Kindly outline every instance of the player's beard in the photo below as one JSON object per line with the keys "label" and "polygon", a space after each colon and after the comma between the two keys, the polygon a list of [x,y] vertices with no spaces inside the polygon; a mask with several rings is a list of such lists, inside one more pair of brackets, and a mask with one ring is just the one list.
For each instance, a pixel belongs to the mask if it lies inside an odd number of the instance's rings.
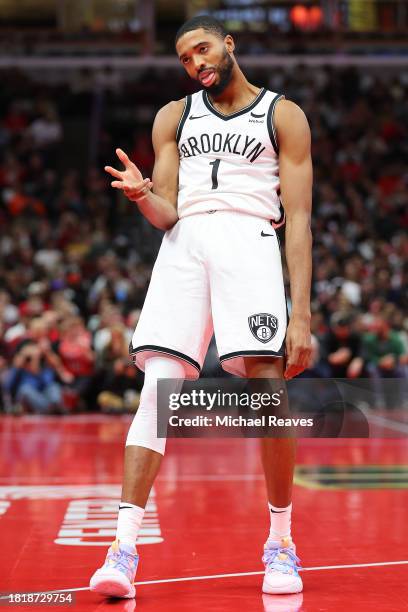
{"label": "player's beard", "polygon": [[220,95],[224,91],[231,81],[234,63],[233,60],[225,48],[221,60],[217,66],[217,71],[219,78],[219,82],[208,87],[206,89],[212,96],[216,96]]}

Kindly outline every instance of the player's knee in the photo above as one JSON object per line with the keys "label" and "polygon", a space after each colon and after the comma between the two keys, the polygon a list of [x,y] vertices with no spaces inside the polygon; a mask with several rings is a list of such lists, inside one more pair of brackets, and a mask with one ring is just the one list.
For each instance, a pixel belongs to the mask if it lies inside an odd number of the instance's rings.
{"label": "player's knee", "polygon": [[138,410],[133,420],[129,429],[126,441],[126,446],[134,445],[139,446],[153,450],[163,455],[165,451],[166,437],[158,437],[157,424],[157,406],[150,403],[145,400],[141,402]]}
{"label": "player's knee", "polygon": [[[158,417],[157,394],[157,382],[159,378],[168,379],[181,379],[185,377],[185,373],[183,364],[176,360],[161,356],[146,360],[145,368],[145,379],[143,388],[141,393],[140,404],[129,430],[126,441],[126,446],[135,445],[145,447],[164,455],[166,442],[166,437],[162,431],[163,438],[158,436]],[[163,423],[163,429],[166,427]]]}

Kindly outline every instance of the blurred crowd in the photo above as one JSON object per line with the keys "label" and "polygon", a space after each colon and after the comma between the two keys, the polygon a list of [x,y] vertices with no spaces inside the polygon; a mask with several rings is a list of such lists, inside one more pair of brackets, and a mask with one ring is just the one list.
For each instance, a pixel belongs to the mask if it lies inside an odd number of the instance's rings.
{"label": "blurred crowd", "polygon": [[[128,346],[141,309],[161,237],[120,194],[111,189],[102,167],[106,164],[116,165],[114,147],[122,146],[146,176],[151,176],[153,157],[150,139],[152,117],[161,105],[192,91],[191,86],[179,72],[151,70],[129,76],[106,70],[98,74],[81,72],[67,82],[35,79],[14,71],[1,75],[7,87],[0,90],[0,356],[2,410],[18,412],[63,413],[75,410],[135,411],[144,377],[129,363]],[[408,319],[407,315],[408,137],[407,97],[408,74],[298,67],[290,70],[248,71],[251,81],[284,94],[303,108],[312,127],[314,171],[314,276],[312,294],[313,365],[306,375],[320,377],[372,377],[376,380],[407,376]],[[221,374],[213,344],[204,370],[209,374]]]}

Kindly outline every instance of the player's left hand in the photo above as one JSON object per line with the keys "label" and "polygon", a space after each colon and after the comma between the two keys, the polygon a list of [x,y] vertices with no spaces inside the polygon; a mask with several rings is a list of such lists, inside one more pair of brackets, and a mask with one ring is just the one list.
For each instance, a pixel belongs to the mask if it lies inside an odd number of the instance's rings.
{"label": "player's left hand", "polygon": [[287,328],[286,343],[286,351],[287,355],[286,368],[284,374],[284,378],[288,380],[296,376],[309,367],[311,361],[312,351],[310,323],[300,318],[292,317]]}

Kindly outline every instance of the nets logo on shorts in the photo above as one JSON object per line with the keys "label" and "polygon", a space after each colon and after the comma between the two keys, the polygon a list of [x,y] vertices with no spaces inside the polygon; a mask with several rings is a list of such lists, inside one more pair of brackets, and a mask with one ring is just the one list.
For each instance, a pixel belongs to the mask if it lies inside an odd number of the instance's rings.
{"label": "nets logo on shorts", "polygon": [[277,317],[268,313],[258,313],[260,314],[255,314],[248,317],[248,321],[250,329],[255,338],[261,342],[266,343],[270,341],[276,334],[278,330],[278,321]]}

